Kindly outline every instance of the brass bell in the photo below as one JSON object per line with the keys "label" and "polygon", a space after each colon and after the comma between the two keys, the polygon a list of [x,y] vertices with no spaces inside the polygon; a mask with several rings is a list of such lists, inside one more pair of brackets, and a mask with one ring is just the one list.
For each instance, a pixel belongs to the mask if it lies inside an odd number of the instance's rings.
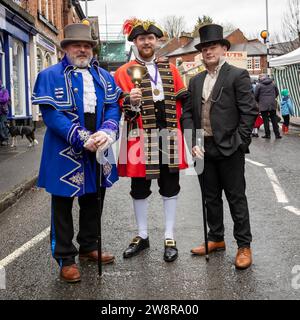
{"label": "brass bell", "polygon": [[131,78],[132,83],[134,84],[136,88],[139,88],[141,85],[143,79],[147,72],[147,70],[144,66],[137,64],[135,64],[128,68],[127,72],[128,74]]}

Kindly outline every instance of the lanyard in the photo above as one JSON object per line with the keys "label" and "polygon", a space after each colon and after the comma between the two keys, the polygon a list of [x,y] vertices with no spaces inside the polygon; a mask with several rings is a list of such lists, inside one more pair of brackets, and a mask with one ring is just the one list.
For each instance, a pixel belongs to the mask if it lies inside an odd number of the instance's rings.
{"label": "lanyard", "polygon": [[148,72],[150,80],[156,85],[154,86],[157,86],[158,80],[158,67],[155,63],[155,78],[153,79],[149,72]]}

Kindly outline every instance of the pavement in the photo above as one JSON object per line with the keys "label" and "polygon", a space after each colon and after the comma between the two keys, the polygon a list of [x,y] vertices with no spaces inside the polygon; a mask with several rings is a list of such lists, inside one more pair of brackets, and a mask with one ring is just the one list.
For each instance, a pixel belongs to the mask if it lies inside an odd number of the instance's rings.
{"label": "pavement", "polygon": [[45,127],[37,128],[36,133],[36,137],[39,142],[39,144],[34,147],[28,148],[29,143],[26,138],[17,137],[17,147],[13,148],[9,145],[0,147],[0,170],[1,174],[0,185],[0,213],[2,212],[12,205],[24,195],[24,193],[34,187],[37,179],[43,143],[43,138],[45,131]]}
{"label": "pavement", "polygon": [[300,117],[291,117],[291,125],[295,127],[300,127]]}

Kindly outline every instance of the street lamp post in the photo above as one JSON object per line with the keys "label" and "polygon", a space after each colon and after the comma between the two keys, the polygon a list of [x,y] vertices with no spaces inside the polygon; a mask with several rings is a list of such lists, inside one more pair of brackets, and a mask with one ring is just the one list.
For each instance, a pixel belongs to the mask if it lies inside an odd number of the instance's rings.
{"label": "street lamp post", "polygon": [[271,74],[270,63],[269,64],[270,56],[270,40],[269,23],[269,7],[268,0],[266,0],[266,23],[267,37],[266,41],[267,47],[267,73],[270,77]]}

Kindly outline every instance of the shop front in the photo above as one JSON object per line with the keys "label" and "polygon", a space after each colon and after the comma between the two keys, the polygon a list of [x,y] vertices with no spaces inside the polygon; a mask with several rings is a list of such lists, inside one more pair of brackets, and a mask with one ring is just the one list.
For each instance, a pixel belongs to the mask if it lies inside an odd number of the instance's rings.
{"label": "shop front", "polygon": [[37,34],[37,30],[20,15],[0,5],[0,60],[1,71],[0,74],[1,79],[9,91],[11,99],[10,108],[8,118],[17,122],[29,120],[32,118],[32,113],[30,101],[31,90],[30,83],[30,64],[29,53],[30,55],[29,45],[31,37]]}

